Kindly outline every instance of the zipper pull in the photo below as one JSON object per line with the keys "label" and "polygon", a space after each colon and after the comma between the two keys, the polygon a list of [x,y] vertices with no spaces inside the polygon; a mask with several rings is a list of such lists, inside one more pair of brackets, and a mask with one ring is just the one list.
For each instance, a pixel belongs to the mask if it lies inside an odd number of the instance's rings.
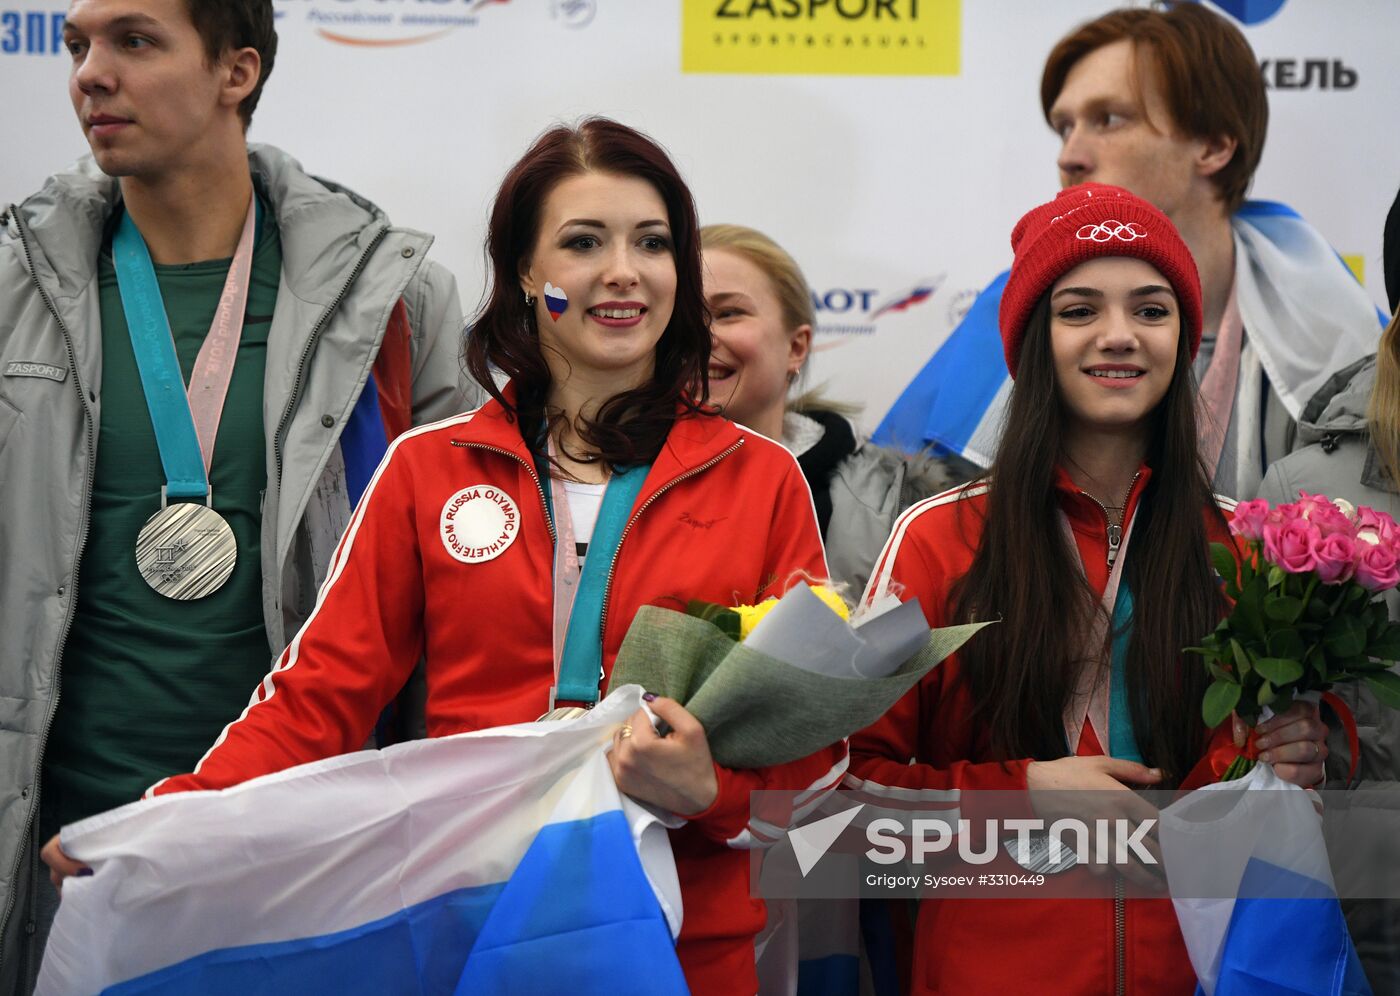
{"label": "zipper pull", "polygon": [[1121,542],[1122,532],[1121,526],[1114,524],[1108,524],[1108,546],[1107,563],[1111,567],[1116,559]]}

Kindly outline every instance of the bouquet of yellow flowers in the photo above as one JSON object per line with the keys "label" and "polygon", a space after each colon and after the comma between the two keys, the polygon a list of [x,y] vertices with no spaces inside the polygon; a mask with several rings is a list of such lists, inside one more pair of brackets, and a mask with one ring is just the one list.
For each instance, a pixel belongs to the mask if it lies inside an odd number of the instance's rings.
{"label": "bouquet of yellow flowers", "polygon": [[733,608],[692,601],[684,613],[655,606],[643,607],[633,620],[613,668],[610,690],[632,683],[679,701],[704,725],[714,759],[727,767],[752,768],[785,763],[808,755],[871,724],[933,668],[988,622],[930,630],[916,599],[901,604],[892,594],[883,596],[854,614],[834,588],[798,583],[781,598]]}

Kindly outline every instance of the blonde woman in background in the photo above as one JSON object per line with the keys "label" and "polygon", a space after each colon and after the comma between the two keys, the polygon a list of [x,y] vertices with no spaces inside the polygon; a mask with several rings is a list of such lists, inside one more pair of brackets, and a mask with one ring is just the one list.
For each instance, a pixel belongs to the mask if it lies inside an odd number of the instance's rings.
{"label": "blonde woman in background", "polygon": [[[1400,360],[1400,317],[1398,313],[1382,334],[1377,355],[1364,358],[1334,374],[1305,407],[1298,420],[1298,450],[1271,465],[1256,495],[1274,504],[1294,501],[1300,491],[1326,494],[1400,518]],[[1359,750],[1354,772],[1349,738],[1341,723],[1331,723],[1326,770],[1329,788],[1357,787],[1400,782],[1400,713],[1380,704],[1364,682],[1341,684],[1332,690],[1351,708],[1357,723]],[[1366,972],[1376,992],[1400,992],[1400,918],[1395,900],[1343,901],[1343,909]],[[1388,215],[1383,240],[1384,273],[1388,299],[1392,314],[1400,303],[1400,200],[1398,196]],[[1386,596],[1392,619],[1400,619],[1400,597],[1393,591]]]}
{"label": "blonde woman in background", "polygon": [[[793,397],[811,352],[815,316],[811,292],[798,264],[785,250],[761,232],[740,225],[722,224],[701,228],[705,298],[711,314],[710,399],[731,420],[778,441],[794,454],[812,492],[832,578],[847,585],[849,598],[859,597],[898,515],[912,503],[969,479],[976,469],[926,457],[910,457],[866,441],[849,418],[860,406],[829,402],[818,389]],[[769,924],[761,938],[758,966],[763,993],[872,991],[872,967],[862,955],[859,901],[855,900],[769,902]],[[875,977],[895,970],[883,964],[873,967]]]}
{"label": "blonde woman in background", "polygon": [[910,457],[866,441],[849,418],[860,407],[830,402],[817,389],[794,398],[792,393],[810,357],[815,316],[810,289],[796,261],[767,235],[742,225],[716,224],[701,228],[706,303],[711,311],[712,350],[709,363],[710,400],[730,419],[782,443],[795,455],[812,491],[833,579],[849,584],[852,596],[863,590],[874,562],[899,513],[915,501],[971,478],[973,467],[957,467],[942,459]]}

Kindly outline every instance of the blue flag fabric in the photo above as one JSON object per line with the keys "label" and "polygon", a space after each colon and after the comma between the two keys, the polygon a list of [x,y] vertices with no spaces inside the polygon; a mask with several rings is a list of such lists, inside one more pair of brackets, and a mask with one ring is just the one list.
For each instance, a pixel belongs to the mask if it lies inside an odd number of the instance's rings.
{"label": "blue flag fabric", "polygon": [[[1371,996],[1372,991],[1351,940],[1338,899],[1326,884],[1256,858],[1248,863],[1240,888],[1245,897],[1237,899],[1227,929],[1224,951],[1212,996],[1301,996],[1305,994],[1335,994],[1339,996]],[[1296,942],[1280,943],[1283,938],[1309,939],[1299,952],[1279,950]],[[1197,993],[1206,993],[1198,984]]]}
{"label": "blue flag fabric", "polygon": [[1306,792],[1281,780],[1268,763],[1260,763],[1244,778],[1195,790],[1161,812],[1158,833],[1166,874],[1182,934],[1203,996],[1369,996],[1372,992],[1351,939],[1333,884],[1320,818]]}
{"label": "blue flag fabric", "polygon": [[641,688],[628,685],[579,720],[507,727],[353,754],[301,766],[226,790],[163,796],[125,806],[62,829],[65,850],[94,868],[93,876],[68,881],[39,980],[39,993],[405,993],[568,992],[572,994],[687,993],[674,948],[682,906],[665,827],[617,791],[604,753],[614,730],[640,707]]}
{"label": "blue flag fabric", "polygon": [[377,384],[371,372],[341,433],[339,442],[346,469],[346,480],[349,509],[354,509],[388,450],[389,443],[382,415]]}
{"label": "blue flag fabric", "polygon": [[990,465],[992,452],[978,453],[972,445],[973,438],[984,435],[1002,414],[994,405],[1009,379],[998,323],[1000,299],[1010,273],[999,274],[978,296],[959,325],[895,402],[873,434],[874,441],[913,453],[926,447],[963,456],[982,466]]}

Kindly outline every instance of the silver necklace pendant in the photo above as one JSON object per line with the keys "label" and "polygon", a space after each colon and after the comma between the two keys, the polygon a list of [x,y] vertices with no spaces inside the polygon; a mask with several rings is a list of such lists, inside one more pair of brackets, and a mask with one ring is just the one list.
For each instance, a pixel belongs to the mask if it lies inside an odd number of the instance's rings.
{"label": "silver necklace pendant", "polygon": [[165,506],[148,519],[139,532],[136,545],[136,560],[139,572],[150,587],[165,597],[183,601],[200,599],[220,589],[233,572],[237,558],[237,544],[231,528],[221,515],[205,504],[182,502]]}

